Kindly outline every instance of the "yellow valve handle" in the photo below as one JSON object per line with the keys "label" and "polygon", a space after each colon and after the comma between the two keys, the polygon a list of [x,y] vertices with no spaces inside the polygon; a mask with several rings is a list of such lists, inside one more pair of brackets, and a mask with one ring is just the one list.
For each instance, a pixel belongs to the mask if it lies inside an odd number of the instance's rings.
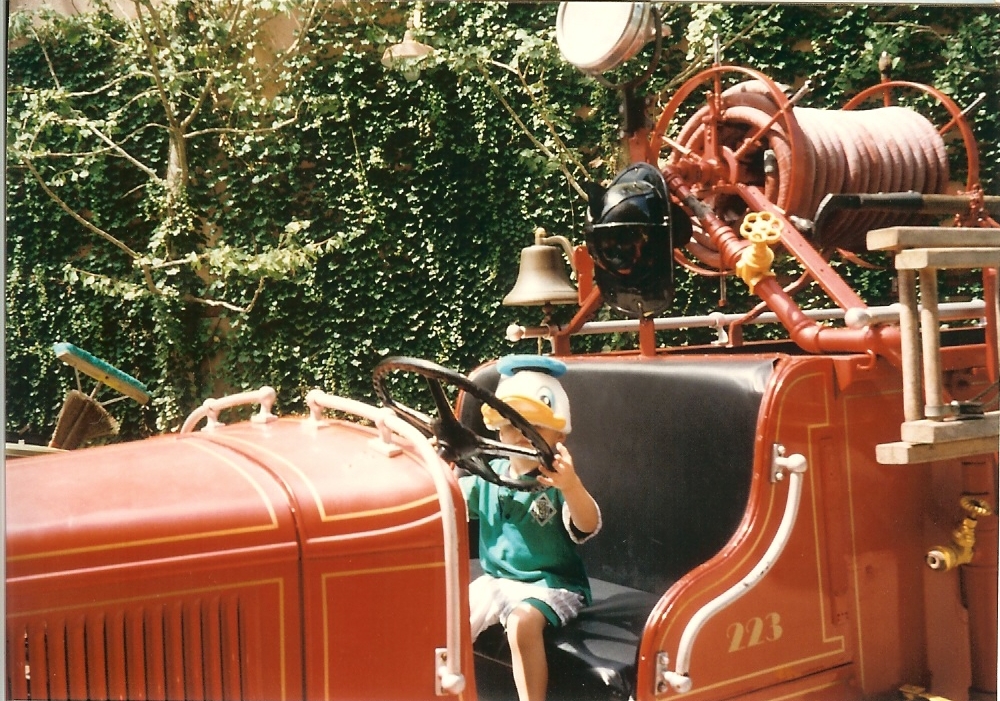
{"label": "yellow valve handle", "polygon": [[740,228],[740,232],[742,236],[755,244],[773,245],[779,242],[781,237],[782,221],[769,212],[750,212],[746,214]]}
{"label": "yellow valve handle", "polygon": [[769,212],[750,212],[746,214],[740,228],[741,235],[753,244],[745,248],[735,266],[736,273],[748,286],[752,294],[761,279],[775,275],[770,269],[775,255],[768,246],[780,242],[782,221]]}

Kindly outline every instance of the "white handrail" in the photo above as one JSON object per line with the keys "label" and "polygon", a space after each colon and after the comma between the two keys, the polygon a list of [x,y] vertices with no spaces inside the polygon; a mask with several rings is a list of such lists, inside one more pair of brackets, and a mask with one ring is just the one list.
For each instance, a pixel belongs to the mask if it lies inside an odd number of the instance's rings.
{"label": "white handrail", "polygon": [[678,646],[678,654],[674,671],[661,670],[661,680],[666,682],[679,693],[686,693],[692,689],[692,679],[688,676],[692,649],[697,635],[708,620],[740,598],[761,581],[777,560],[789,540],[796,518],[801,497],[803,474],[807,468],[806,458],[798,453],[784,458],[783,450],[776,450],[772,472],[778,480],[782,479],[780,469],[790,473],[788,494],[784,513],[773,540],[755,567],[736,584],[700,608],[688,622],[683,631]]}
{"label": "white handrail", "polygon": [[[844,319],[849,328],[860,328],[877,323],[896,323],[899,319],[901,306],[898,302],[890,305],[860,309],[816,309],[804,310],[805,316],[817,321],[824,321]],[[707,315],[696,316],[660,317],[653,319],[654,330],[671,330],[691,328],[721,328],[745,318],[744,314],[725,314],[721,312],[714,312]],[[940,303],[939,308],[940,321],[950,321],[979,318],[985,315],[985,301],[976,299],[966,302]],[[586,322],[574,335],[639,332],[639,321],[635,319]],[[534,327],[526,327],[511,323],[506,330],[506,339],[512,342],[532,338],[549,338],[559,333],[563,328],[557,325]],[[751,324],[775,324],[781,322],[774,312],[765,312],[744,323]]]}
{"label": "white handrail", "polygon": [[348,413],[373,421],[381,436],[377,440],[382,450],[395,448],[390,439],[395,434],[405,439],[414,447],[434,482],[442,518],[446,589],[446,653],[439,661],[435,660],[437,682],[440,688],[449,694],[458,695],[464,690],[466,680],[461,671],[461,598],[458,547],[458,527],[452,495],[446,471],[449,469],[436,453],[426,438],[415,428],[398,417],[391,409],[373,407],[358,401],[329,394],[317,389],[309,392],[305,399],[311,415],[307,425],[314,426],[322,423],[322,410],[326,409]]}
{"label": "white handrail", "polygon": [[278,419],[271,411],[276,400],[276,391],[268,386],[264,386],[257,390],[244,392],[219,398],[210,398],[205,400],[201,406],[193,411],[185,420],[180,430],[181,435],[191,432],[202,418],[207,418],[207,423],[203,430],[210,430],[221,424],[218,420],[218,415],[221,410],[247,404],[260,404],[260,411],[250,419],[255,423],[266,423]]}

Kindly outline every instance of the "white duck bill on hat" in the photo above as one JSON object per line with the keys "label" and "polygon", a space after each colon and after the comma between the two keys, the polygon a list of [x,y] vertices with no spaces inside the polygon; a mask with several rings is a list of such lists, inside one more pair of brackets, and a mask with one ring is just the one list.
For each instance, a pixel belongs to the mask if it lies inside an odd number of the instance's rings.
{"label": "white duck bill on hat", "polygon": [[[513,408],[531,424],[561,431],[565,430],[567,423],[566,418],[555,415],[550,407],[541,401],[534,398],[515,395],[501,397],[502,400]],[[482,412],[486,426],[495,431],[502,426],[511,424],[508,420],[500,415],[497,411],[487,405],[483,405]]]}

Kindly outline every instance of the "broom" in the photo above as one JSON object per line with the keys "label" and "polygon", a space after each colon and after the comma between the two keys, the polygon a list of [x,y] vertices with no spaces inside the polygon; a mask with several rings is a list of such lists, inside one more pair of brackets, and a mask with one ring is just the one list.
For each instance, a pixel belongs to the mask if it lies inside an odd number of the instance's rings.
{"label": "broom", "polygon": [[[58,418],[54,433],[49,443],[50,448],[73,449],[94,438],[118,434],[120,424],[106,411],[105,406],[129,397],[143,405],[150,399],[147,387],[134,378],[91,354],[68,343],[56,343],[53,348],[56,357],[72,367],[77,374],[77,386],[80,387],[79,370],[96,379],[97,385],[89,396],[78,389],[68,391]],[[106,385],[120,393],[119,397],[100,403],[94,398],[101,385]]]}
{"label": "broom", "polygon": [[67,394],[57,420],[55,431],[49,443],[49,447],[71,450],[94,438],[118,434],[119,424],[95,398],[72,388]]}

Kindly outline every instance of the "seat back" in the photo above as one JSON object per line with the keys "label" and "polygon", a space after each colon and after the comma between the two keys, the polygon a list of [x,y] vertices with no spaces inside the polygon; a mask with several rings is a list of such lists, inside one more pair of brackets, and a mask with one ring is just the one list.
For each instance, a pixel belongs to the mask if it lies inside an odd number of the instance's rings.
{"label": "seat back", "polygon": [[[603,531],[580,549],[590,576],[619,585],[661,594],[680,577],[718,552],[733,535],[744,513],[749,496],[758,413],[773,359],[676,358],[567,359],[568,371],[561,379],[571,402],[573,431],[566,442],[580,476],[603,510]],[[459,411],[462,419],[485,433],[477,402],[466,396]],[[473,372],[472,379],[492,390],[500,379],[492,363]]]}

